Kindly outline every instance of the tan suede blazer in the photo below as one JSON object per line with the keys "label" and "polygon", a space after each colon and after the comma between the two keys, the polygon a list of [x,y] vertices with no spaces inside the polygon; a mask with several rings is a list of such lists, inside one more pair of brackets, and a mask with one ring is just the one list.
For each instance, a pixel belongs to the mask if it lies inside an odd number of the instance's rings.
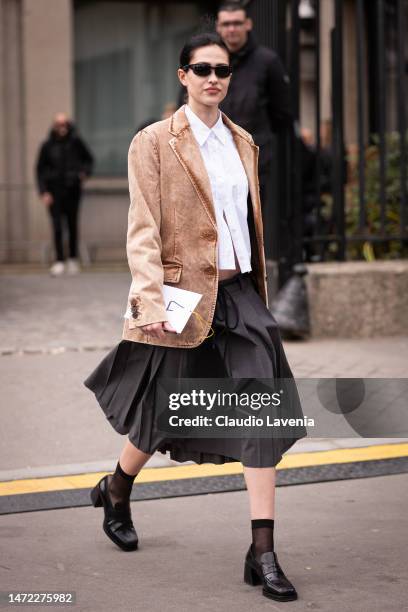
{"label": "tan suede blazer", "polygon": [[[133,318],[124,320],[123,339],[162,346],[191,348],[199,345],[209,333],[216,303],[218,284],[218,272],[216,264],[217,242],[217,228],[210,182],[200,151],[182,106],[168,119],[154,123],[136,134],[130,146],[128,160],[130,203],[128,218],[127,253],[132,279],[128,300]],[[258,174],[258,148],[249,134],[222,114],[223,121],[231,131],[248,178],[250,195],[248,206],[248,218],[251,242],[253,274],[259,294],[267,306],[266,274]],[[159,340],[145,334],[139,327],[147,324],[167,320],[162,294],[163,283],[204,294],[196,309],[202,319],[193,314],[181,334],[166,332],[165,340]]]}

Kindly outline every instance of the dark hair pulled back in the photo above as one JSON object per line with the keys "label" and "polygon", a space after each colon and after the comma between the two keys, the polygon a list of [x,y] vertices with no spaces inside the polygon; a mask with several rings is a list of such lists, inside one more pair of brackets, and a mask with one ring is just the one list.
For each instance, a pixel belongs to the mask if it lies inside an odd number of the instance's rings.
{"label": "dark hair pulled back", "polygon": [[230,54],[228,48],[219,35],[214,32],[205,32],[203,33],[196,34],[189,39],[181,50],[180,57],[180,67],[182,67],[189,64],[193,54],[196,49],[212,45],[216,45],[225,50],[230,59]]}

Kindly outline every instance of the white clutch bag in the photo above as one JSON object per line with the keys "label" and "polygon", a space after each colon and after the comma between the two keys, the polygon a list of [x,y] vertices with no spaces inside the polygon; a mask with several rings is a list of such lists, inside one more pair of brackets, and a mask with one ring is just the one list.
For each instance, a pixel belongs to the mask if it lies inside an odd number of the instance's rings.
{"label": "white clutch bag", "polygon": [[[202,297],[202,294],[178,288],[168,285],[163,285],[163,294],[168,321],[176,331],[178,333],[182,332],[190,317]],[[131,319],[132,317],[131,311],[129,306],[123,318]]]}

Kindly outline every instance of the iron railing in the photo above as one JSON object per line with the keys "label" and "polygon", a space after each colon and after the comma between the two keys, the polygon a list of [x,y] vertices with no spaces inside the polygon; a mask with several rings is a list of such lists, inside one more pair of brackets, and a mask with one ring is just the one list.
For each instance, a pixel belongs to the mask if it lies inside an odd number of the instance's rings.
{"label": "iron railing", "polygon": [[[330,67],[332,143],[329,152],[322,151],[320,131],[321,122],[322,0],[312,0],[305,2],[314,14],[306,23],[302,20],[301,0],[253,0],[247,4],[247,9],[254,22],[255,33],[259,42],[276,49],[290,74],[293,118],[293,129],[277,137],[274,152],[273,187],[265,215],[266,249],[268,257],[278,262],[280,285],[292,274],[293,265],[306,260],[325,261],[331,259],[342,261],[350,257],[350,245],[370,244],[371,257],[375,257],[375,245],[397,243],[397,257],[408,253],[407,142],[406,100],[408,69],[406,35],[408,23],[408,0],[323,0],[332,9],[332,22],[330,26]],[[313,54],[314,155],[315,159],[313,229],[306,232],[302,178],[302,145],[298,128],[301,114],[302,94],[302,32],[306,25],[310,44],[307,50]],[[353,38],[354,57],[349,57],[348,70],[355,70],[355,143],[350,136],[345,144],[345,101],[350,92],[346,87],[345,54],[350,52],[350,44],[346,49],[346,37]],[[389,165],[392,153],[386,148],[391,131],[398,136],[398,175],[394,178],[393,199],[398,198],[398,206],[392,212],[400,218],[390,231]],[[377,160],[375,205],[378,209],[378,219],[372,224],[373,204],[373,175],[367,176],[367,148],[374,143]],[[322,196],[322,153],[329,154],[331,163],[330,184],[326,200]],[[352,229],[346,221],[351,199],[345,197],[350,191],[350,173],[353,177],[355,220]],[[345,10],[353,13],[355,32],[345,31]],[[349,152],[353,143],[356,153],[354,167]],[[399,185],[396,196],[395,184]]]}

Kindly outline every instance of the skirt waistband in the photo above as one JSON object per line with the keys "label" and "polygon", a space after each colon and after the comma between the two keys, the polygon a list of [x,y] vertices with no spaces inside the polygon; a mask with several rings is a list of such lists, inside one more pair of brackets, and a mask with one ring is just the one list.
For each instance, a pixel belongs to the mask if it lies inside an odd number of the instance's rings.
{"label": "skirt waistband", "polygon": [[236,291],[243,290],[245,286],[250,280],[250,272],[239,273],[230,278],[220,281],[218,288],[217,303],[218,307],[215,314],[214,321],[216,323],[221,323],[225,325],[226,330],[231,331],[237,328],[240,320],[239,310],[230,292],[235,293]]}
{"label": "skirt waistband", "polygon": [[219,287],[223,287],[233,285],[239,285],[242,289],[243,283],[251,279],[250,274],[252,273],[248,272],[242,273],[240,272],[232,277],[219,281],[218,285]]}

